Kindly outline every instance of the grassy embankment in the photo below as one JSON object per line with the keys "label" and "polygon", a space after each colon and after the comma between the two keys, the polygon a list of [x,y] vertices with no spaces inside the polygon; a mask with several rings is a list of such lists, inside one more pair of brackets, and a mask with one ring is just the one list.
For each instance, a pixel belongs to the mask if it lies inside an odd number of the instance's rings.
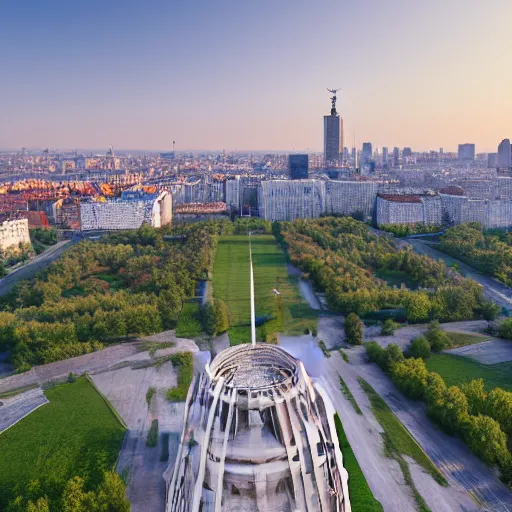
{"label": "grassy embankment", "polygon": [[[255,296],[258,340],[263,341],[274,333],[281,332],[288,334],[303,334],[306,328],[315,329],[317,324],[316,312],[310,309],[305,300],[301,297],[296,278],[288,275],[284,253],[272,234],[252,236],[252,247],[255,289]],[[250,341],[250,327],[249,248],[247,235],[221,237],[217,250],[213,276],[213,295],[226,303],[230,312],[232,326],[229,331],[230,341],[232,345]],[[280,295],[274,295],[273,289],[279,290]]]}
{"label": "grassy embankment", "polygon": [[470,345],[480,343],[492,339],[488,336],[476,334],[461,333],[455,332],[445,331],[450,340],[452,344],[452,348]]}
{"label": "grassy embankment", "polygon": [[425,361],[428,369],[441,375],[447,386],[460,385],[471,380],[482,378],[484,381],[486,389],[490,390],[496,387],[502,388],[508,391],[512,391],[512,362],[501,363],[492,365],[485,365],[464,357],[446,354],[433,354]]}
{"label": "grassy embankment", "polygon": [[405,457],[409,457],[425,469],[440,485],[447,486],[447,481],[441,473],[407,430],[376,391],[364,379],[358,378],[360,384],[370,400],[371,408],[377,420],[384,429],[383,435],[385,454],[389,457],[395,459],[399,464],[404,476],[405,482],[410,488],[414,499],[420,512],[426,512],[430,510],[415,486]]}
{"label": "grassy embankment", "polygon": [[19,492],[24,494],[30,481],[38,480],[41,486],[42,494],[46,494],[52,501],[58,499],[67,480],[76,475],[85,476],[89,485],[94,488],[103,479],[103,471],[112,469],[116,461],[124,436],[124,429],[118,421],[103,399],[85,378],[79,378],[75,383],[59,385],[44,392],[51,403],[43,406],[0,435],[0,510],[4,510],[9,499],[13,498]]}
{"label": "grassy embankment", "polygon": [[370,489],[347,438],[338,414],[335,414],[335,423],[340,447],[343,457],[343,463],[349,475],[348,488],[349,486],[349,496],[351,504],[352,512],[382,512],[383,508],[379,501],[375,499]]}
{"label": "grassy embankment", "polygon": [[187,302],[183,304],[183,308],[178,318],[176,329],[176,336],[184,338],[195,338],[200,336],[202,332],[202,326],[200,312],[200,304],[196,301],[191,302]]}

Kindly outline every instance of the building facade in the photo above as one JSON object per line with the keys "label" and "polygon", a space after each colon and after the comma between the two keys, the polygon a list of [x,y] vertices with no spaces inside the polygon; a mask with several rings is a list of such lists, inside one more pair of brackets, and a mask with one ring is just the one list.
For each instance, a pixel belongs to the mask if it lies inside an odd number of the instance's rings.
{"label": "building facade", "polygon": [[27,245],[31,244],[30,240],[28,220],[25,218],[21,219],[4,220],[0,224],[0,250],[4,251],[8,249],[18,248],[20,244]]}
{"label": "building facade", "polygon": [[259,216],[267,220],[274,221],[289,221],[301,218],[316,218],[325,212],[325,186],[324,182],[316,180],[273,180],[271,181],[262,181],[259,186],[258,193],[258,206]]}
{"label": "building facade", "polygon": [[376,209],[375,218],[377,226],[393,224],[411,225],[415,224],[436,225],[441,225],[442,221],[441,203],[439,196],[398,195],[386,194],[378,194],[376,202]]}
{"label": "building facade", "polygon": [[471,161],[475,160],[475,144],[470,143],[466,143],[464,144],[459,144],[458,149],[458,160],[461,161]]}
{"label": "building facade", "polygon": [[99,230],[123,230],[138,229],[141,225],[145,223],[155,227],[160,227],[171,223],[172,219],[172,196],[167,192],[163,192],[155,198],[148,200],[138,199],[130,199],[110,200],[103,202],[82,202],[80,205],[80,223],[82,231]]}
{"label": "building facade", "polygon": [[307,154],[297,154],[293,155],[288,155],[288,167],[290,179],[294,180],[299,179],[308,179],[309,175],[308,171],[309,169],[309,159]]}

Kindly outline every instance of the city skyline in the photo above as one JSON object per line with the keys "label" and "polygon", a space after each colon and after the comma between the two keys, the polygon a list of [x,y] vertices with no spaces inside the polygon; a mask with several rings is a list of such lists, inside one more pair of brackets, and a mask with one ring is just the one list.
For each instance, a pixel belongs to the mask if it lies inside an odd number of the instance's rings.
{"label": "city skyline", "polygon": [[454,152],[462,142],[476,143],[476,152],[496,152],[499,141],[510,136],[512,70],[501,63],[503,50],[512,44],[512,35],[507,27],[512,5],[504,0],[493,0],[484,5],[474,0],[445,3],[435,0],[418,6],[399,0],[385,6],[373,0],[356,3],[328,1],[319,5],[285,0],[277,5],[269,1],[242,6],[230,0],[214,4],[199,1],[191,5],[174,5],[158,0],[146,3],[113,1],[106,5],[96,0],[80,5],[53,0],[42,5],[30,0],[22,4],[10,1],[0,6],[0,53],[5,63],[0,95],[5,120],[0,129],[0,148],[13,149],[24,147],[85,148],[115,147],[130,150],[161,150],[170,148],[174,139],[178,150],[277,151],[322,152],[322,118],[329,113],[329,94],[325,87],[339,87],[338,110],[345,122],[345,146],[353,147],[355,125],[357,147],[370,140],[374,147],[412,147],[415,152],[443,147]]}

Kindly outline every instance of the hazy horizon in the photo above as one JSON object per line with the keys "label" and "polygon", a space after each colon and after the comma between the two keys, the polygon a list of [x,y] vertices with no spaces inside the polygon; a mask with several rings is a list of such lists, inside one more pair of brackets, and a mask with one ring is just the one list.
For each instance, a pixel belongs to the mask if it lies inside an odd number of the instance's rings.
{"label": "hazy horizon", "polygon": [[512,2],[505,0],[461,0],[420,2],[364,0],[360,1],[326,0],[318,4],[304,0],[262,0],[256,3],[240,3],[233,0],[174,3],[162,0],[90,2],[7,0],[0,5],[0,54],[3,63],[0,102],[5,121],[0,128],[0,147],[106,148],[110,145],[130,151],[170,150],[175,139],[177,151],[300,151],[318,152],[322,150],[323,118],[330,110],[328,87],[342,88],[338,96],[338,111],[344,119],[345,146],[352,147],[355,127],[357,148],[368,140],[376,147],[410,147],[415,151],[437,150],[456,151],[459,143],[474,142],[477,152],[494,152],[502,138],[512,138],[512,69],[506,58],[512,45]]}

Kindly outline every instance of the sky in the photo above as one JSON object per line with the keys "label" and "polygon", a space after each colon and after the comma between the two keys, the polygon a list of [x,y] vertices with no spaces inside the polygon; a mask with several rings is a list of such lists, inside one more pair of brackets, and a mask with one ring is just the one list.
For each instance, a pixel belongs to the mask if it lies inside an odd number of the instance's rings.
{"label": "sky", "polygon": [[475,142],[477,151],[494,151],[504,137],[512,138],[512,67],[509,54],[512,47],[512,1],[506,0],[115,0],[1,0],[0,5],[0,148],[106,148],[158,150],[171,149],[175,139],[177,150],[264,150],[321,151],[323,141],[323,116],[330,112],[328,88],[340,88],[337,108],[344,120],[345,146],[360,145],[369,140],[377,147],[409,146],[416,150],[439,149],[456,150],[459,143]]}

